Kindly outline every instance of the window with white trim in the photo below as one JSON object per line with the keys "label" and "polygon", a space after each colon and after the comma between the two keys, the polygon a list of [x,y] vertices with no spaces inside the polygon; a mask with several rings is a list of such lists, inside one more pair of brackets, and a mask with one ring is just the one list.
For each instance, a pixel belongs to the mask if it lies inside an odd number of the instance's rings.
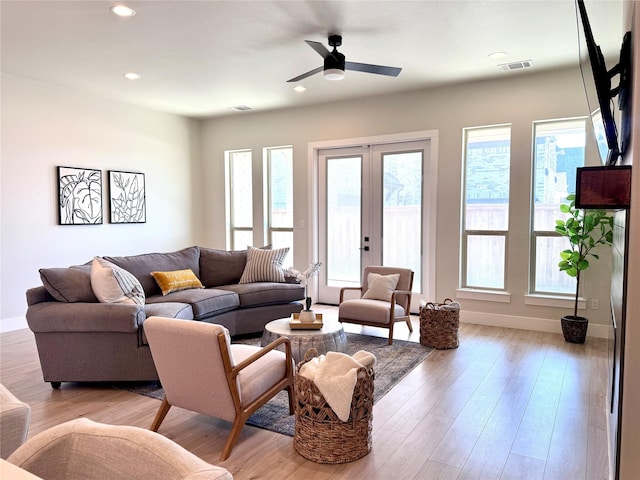
{"label": "window with white trim", "polygon": [[246,249],[248,245],[253,245],[253,217],[252,154],[251,150],[225,151],[225,162],[227,182],[226,200],[227,216],[227,243],[229,249],[236,250]]}
{"label": "window with white trim", "polygon": [[265,214],[267,222],[267,243],[272,244],[274,248],[289,247],[289,253],[284,262],[285,266],[291,265],[293,261],[293,249],[294,245],[293,236],[294,219],[293,212],[293,148],[289,146],[273,147],[264,149],[265,172],[266,172],[264,193],[265,197]]}
{"label": "window with white trim", "polygon": [[505,290],[507,243],[509,220],[510,153],[511,141],[511,125],[499,125],[497,126],[469,128],[464,129],[464,164],[461,252],[461,287],[494,290]]}
{"label": "window with white trim", "polygon": [[534,146],[533,157],[532,208],[530,262],[530,290],[532,294],[570,294],[575,292],[575,279],[560,271],[558,265],[561,251],[567,248],[566,239],[555,232],[555,220],[561,218],[560,205],[570,193],[575,193],[577,168],[585,165],[585,118],[559,120],[534,122],[533,127]]}

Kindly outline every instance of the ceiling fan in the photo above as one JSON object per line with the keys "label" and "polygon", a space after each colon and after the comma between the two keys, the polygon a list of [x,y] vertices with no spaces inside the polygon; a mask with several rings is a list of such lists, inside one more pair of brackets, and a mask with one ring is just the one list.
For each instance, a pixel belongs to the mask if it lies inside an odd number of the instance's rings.
{"label": "ceiling fan", "polygon": [[349,70],[382,75],[397,77],[401,71],[401,68],[384,66],[345,61],[345,56],[337,51],[337,47],[341,46],[342,42],[342,35],[329,35],[328,39],[328,43],[333,49],[330,53],[322,43],[313,41],[305,40],[306,43],[324,58],[324,65],[307,72],[291,79],[287,82],[297,82],[322,71],[324,72],[324,78],[330,80],[340,80],[344,78],[345,70]]}

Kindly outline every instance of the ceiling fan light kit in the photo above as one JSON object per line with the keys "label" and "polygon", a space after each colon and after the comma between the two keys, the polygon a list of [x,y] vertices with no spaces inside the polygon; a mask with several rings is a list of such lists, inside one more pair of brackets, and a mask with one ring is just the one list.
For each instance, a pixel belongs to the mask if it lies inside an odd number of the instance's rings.
{"label": "ceiling fan light kit", "polygon": [[360,72],[397,77],[401,71],[401,68],[359,63],[355,62],[346,62],[344,55],[337,51],[337,47],[342,45],[342,37],[339,35],[329,35],[328,40],[328,44],[334,49],[330,52],[322,43],[306,40],[305,42],[319,54],[323,57],[324,63],[322,67],[318,67],[303,74],[288,80],[288,82],[297,82],[322,71],[325,79],[330,80],[342,80],[345,75],[345,70],[360,71]]}
{"label": "ceiling fan light kit", "polygon": [[344,78],[345,74],[344,70],[336,69],[327,69],[329,70],[324,70],[324,78],[328,80],[335,81],[341,80]]}
{"label": "ceiling fan light kit", "polygon": [[337,51],[336,47],[342,45],[342,38],[338,35],[331,35],[328,40],[329,45],[333,47],[333,51],[324,56],[324,70],[323,74],[325,79],[335,81],[344,79],[345,73],[345,56]]}

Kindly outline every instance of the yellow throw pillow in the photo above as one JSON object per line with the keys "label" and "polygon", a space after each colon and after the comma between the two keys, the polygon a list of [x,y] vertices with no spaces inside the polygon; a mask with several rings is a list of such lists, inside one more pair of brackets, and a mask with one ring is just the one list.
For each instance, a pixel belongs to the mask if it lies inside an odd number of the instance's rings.
{"label": "yellow throw pillow", "polygon": [[170,294],[168,293],[189,289],[201,289],[205,288],[190,268],[184,270],[161,272],[151,272],[152,277],[153,276],[161,290],[163,295]]}

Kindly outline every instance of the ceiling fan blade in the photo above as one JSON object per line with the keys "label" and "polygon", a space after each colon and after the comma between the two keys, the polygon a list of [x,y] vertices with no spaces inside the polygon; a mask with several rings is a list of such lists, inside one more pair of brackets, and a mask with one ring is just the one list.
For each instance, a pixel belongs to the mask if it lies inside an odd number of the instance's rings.
{"label": "ceiling fan blade", "polygon": [[347,70],[358,71],[368,73],[397,77],[403,68],[383,66],[353,62],[345,62],[345,67]]}
{"label": "ceiling fan blade", "polygon": [[324,68],[323,66],[320,66],[299,76],[293,78],[287,81],[288,82],[297,82],[315,74],[322,72]]}
{"label": "ceiling fan blade", "polygon": [[321,43],[313,41],[305,40],[305,42],[319,54],[324,58],[331,54],[330,53],[328,49]]}

